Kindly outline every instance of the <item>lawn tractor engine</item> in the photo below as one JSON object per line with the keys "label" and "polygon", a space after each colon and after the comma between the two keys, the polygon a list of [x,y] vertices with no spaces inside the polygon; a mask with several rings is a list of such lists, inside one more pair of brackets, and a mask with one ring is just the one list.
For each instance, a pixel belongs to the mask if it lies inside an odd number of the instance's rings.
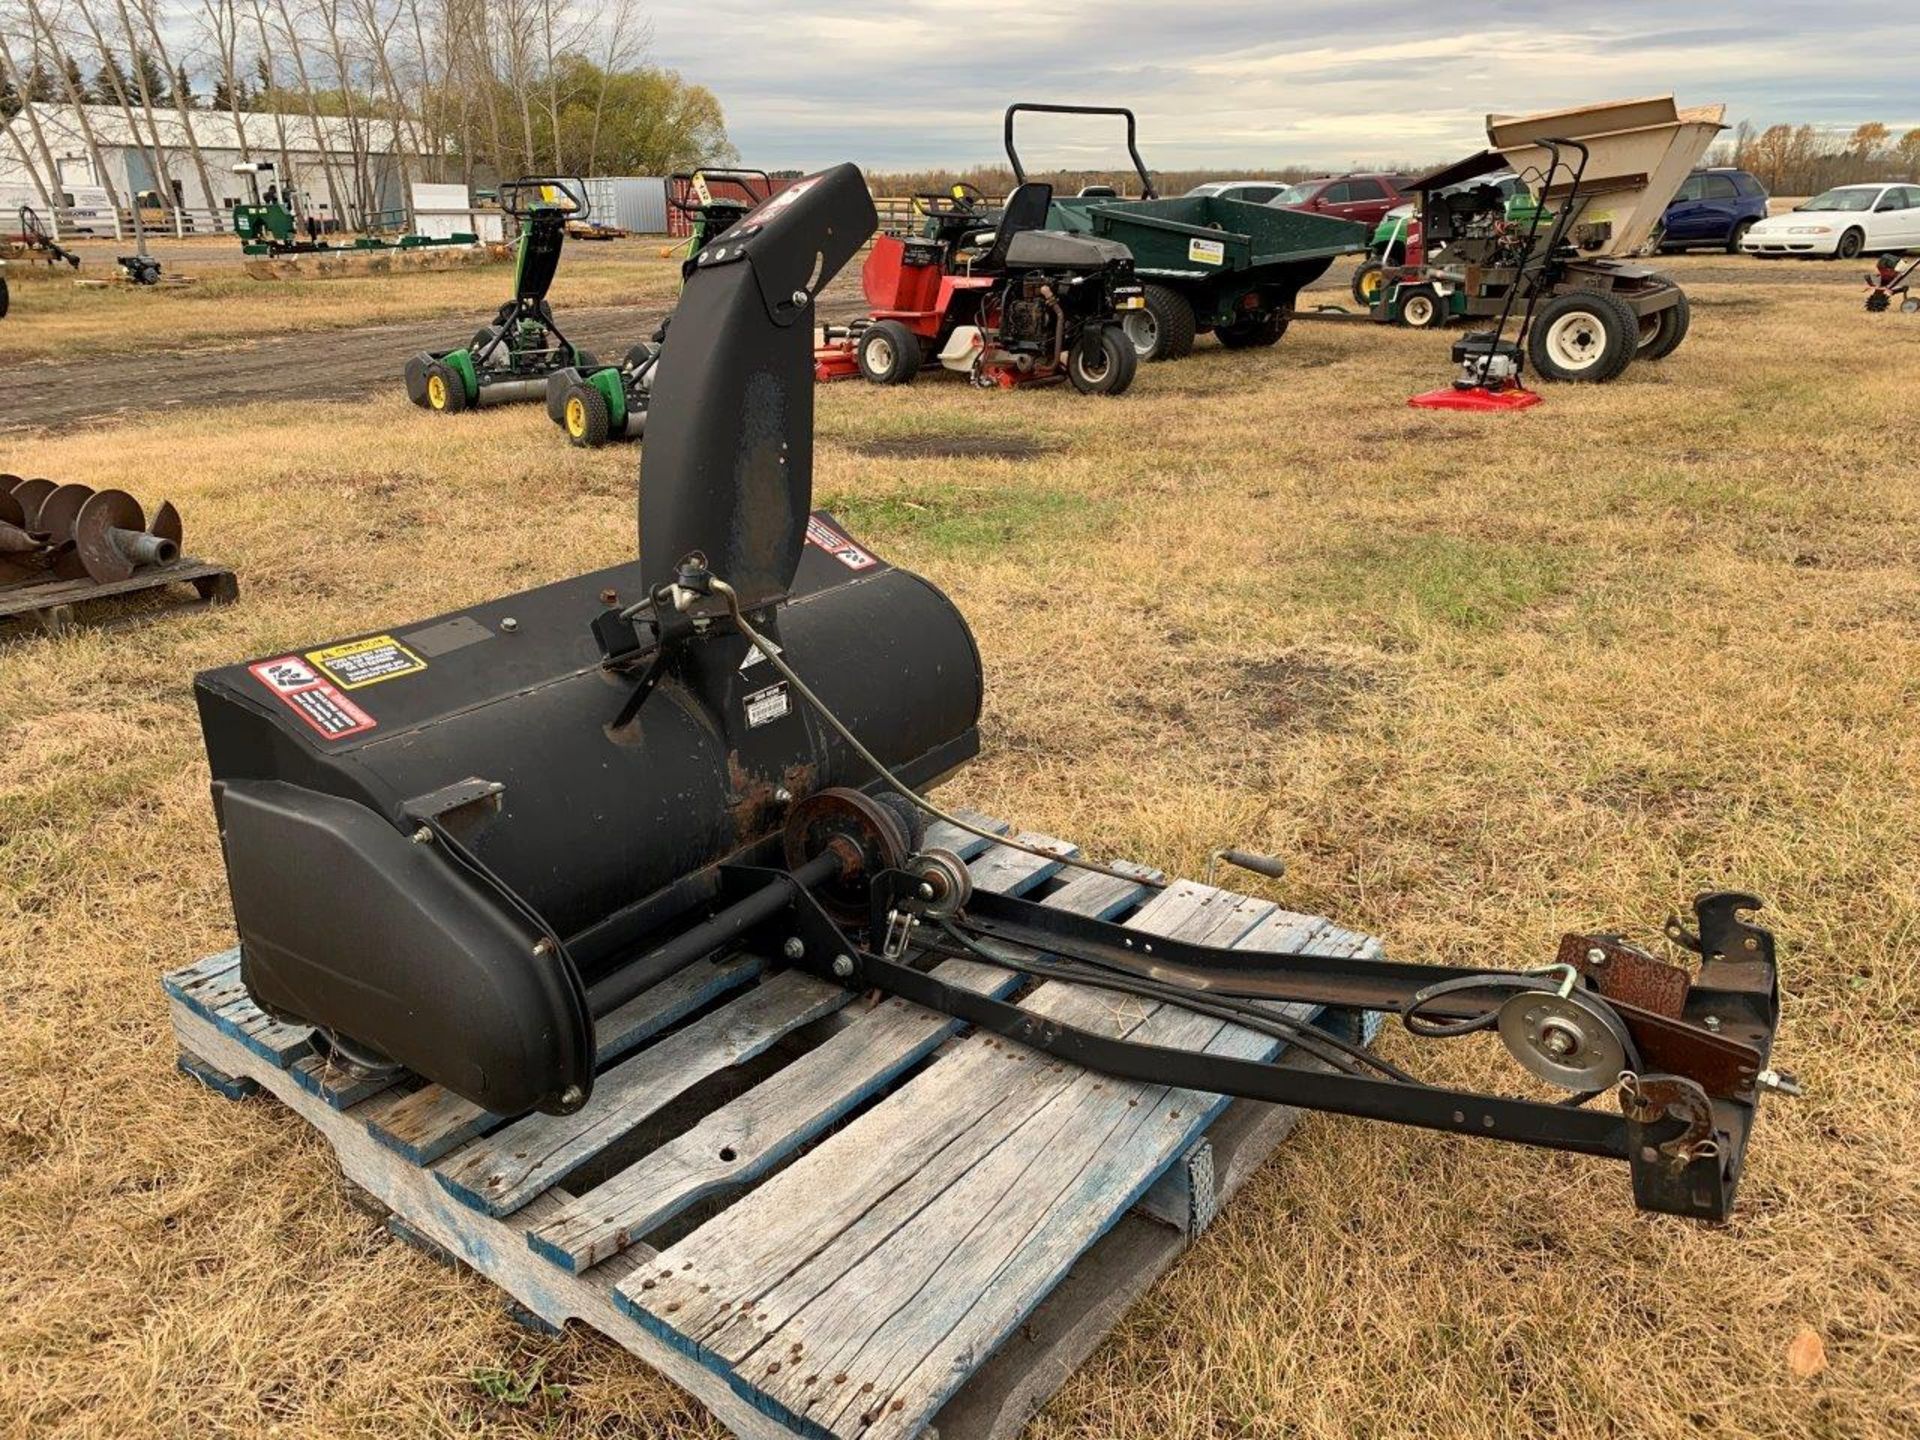
{"label": "lawn tractor engine", "polygon": [[[411,1070],[495,1115],[576,1111],[593,1096],[602,1019],[686,968],[733,950],[860,992],[894,996],[1050,1057],[1116,1077],[1603,1157],[1627,1164],[1642,1208],[1711,1219],[1728,1214],[1762,1092],[1795,1088],[1769,1064],[1779,1005],[1772,935],[1746,919],[1760,902],[1742,893],[1707,893],[1666,935],[1698,965],[1675,964],[1609,933],[1571,935],[1537,968],[1517,971],[1187,943],[972,885],[968,865],[930,839],[921,815],[1137,892],[1142,874],[983,829],[924,793],[977,752],[982,669],[965,619],[931,584],[887,564],[810,503],[813,441],[809,342],[815,296],[873,231],[875,212],[861,173],[845,165],[804,179],[749,214],[697,260],[675,317],[640,496],[638,561],[454,612],[214,671],[196,681],[248,992],[268,1014],[314,1026],[333,1063],[394,1079]],[[1157,1043],[1046,1017],[1009,991],[954,984],[947,957],[998,966],[1010,987],[1051,979],[1168,1004],[1284,1040],[1306,1066]],[[1392,1012],[1421,1047],[1495,1035],[1513,1061],[1517,1095],[1465,1091],[1425,1080],[1359,1042],[1356,1011]],[[1074,309],[1048,266],[1014,264],[994,333],[1042,336]],[[1275,862],[1219,852],[1271,875]]]}

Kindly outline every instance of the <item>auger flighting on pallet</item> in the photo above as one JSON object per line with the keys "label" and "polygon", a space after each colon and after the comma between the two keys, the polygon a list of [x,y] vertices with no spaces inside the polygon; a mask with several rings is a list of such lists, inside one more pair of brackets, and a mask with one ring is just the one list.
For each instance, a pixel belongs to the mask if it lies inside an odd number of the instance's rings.
{"label": "auger flighting on pallet", "polygon": [[[802,180],[746,217],[695,264],[673,324],[677,361],[662,374],[640,505],[639,560],[436,618],[203,674],[196,683],[249,993],[269,1014],[318,1027],[342,1064],[413,1070],[496,1115],[576,1112],[593,1092],[598,1022],[659,980],[726,948],[911,1001],[1063,1060],[1134,1079],[1614,1158],[1628,1164],[1642,1208],[1717,1220],[1729,1212],[1761,1091],[1792,1087],[1768,1065],[1779,1010],[1772,935],[1744,918],[1760,902],[1745,894],[1705,894],[1667,936],[1700,959],[1695,972],[1608,935],[1567,936],[1552,964],[1522,972],[1231,950],[1161,938],[972,888],[964,864],[925,843],[925,815],[971,829],[923,795],[977,753],[982,671],[965,619],[933,585],[878,558],[811,503],[813,299],[876,227],[861,174],[847,165]],[[1185,1007],[1285,1038],[1325,1064],[1316,1071],[1148,1045],[1059,1024],[1020,1005],[947,985],[929,970],[950,954]],[[1289,1001],[1397,1013],[1422,1044],[1495,1031],[1526,1077],[1557,1102],[1433,1086],[1340,1033],[1294,1020]],[[1615,1090],[1619,1113],[1586,1103]]]}
{"label": "auger flighting on pallet", "polygon": [[173,564],[179,557],[182,532],[180,515],[170,502],[163,502],[149,523],[139,502],[126,492],[0,474],[0,586],[85,578],[104,583],[129,579],[137,569]]}

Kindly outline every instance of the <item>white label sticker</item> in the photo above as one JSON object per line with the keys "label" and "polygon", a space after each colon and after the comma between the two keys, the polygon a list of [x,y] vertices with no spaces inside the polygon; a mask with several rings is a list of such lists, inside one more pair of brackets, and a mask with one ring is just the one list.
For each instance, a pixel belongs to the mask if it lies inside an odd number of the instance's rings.
{"label": "white label sticker", "polygon": [[1193,238],[1189,244],[1189,260],[1196,262],[1217,265],[1223,264],[1225,257],[1225,247],[1223,242]]}
{"label": "white label sticker", "polygon": [[790,711],[790,703],[785,682],[747,695],[744,702],[747,720],[750,728],[756,728],[786,716]]}

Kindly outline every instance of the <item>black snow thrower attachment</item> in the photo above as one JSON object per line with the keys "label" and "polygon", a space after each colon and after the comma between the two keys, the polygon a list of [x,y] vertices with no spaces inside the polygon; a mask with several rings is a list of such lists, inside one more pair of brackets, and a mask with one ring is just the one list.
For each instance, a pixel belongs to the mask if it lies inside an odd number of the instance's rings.
{"label": "black snow thrower attachment", "polygon": [[[1030,1047],[1113,1075],[1614,1158],[1628,1163],[1643,1208],[1715,1219],[1728,1213],[1761,1090],[1792,1085],[1767,1067],[1778,1011],[1772,936],[1742,918],[1759,902],[1742,894],[1702,896],[1695,931],[1669,921],[1668,938],[1701,958],[1694,972],[1607,935],[1567,936],[1551,964],[1525,973],[1233,950],[1172,941],[972,888],[964,863],[926,841],[925,814],[972,830],[923,794],[977,752],[981,667],[966,621],[926,580],[888,565],[811,505],[813,301],[877,223],[862,176],[848,165],[804,179],[748,215],[695,264],[673,324],[678,362],[663,372],[640,503],[639,560],[447,615],[203,674],[197,685],[248,990],[268,1013],[314,1026],[338,1064],[416,1072],[496,1114],[577,1111],[595,1087],[596,1025],[649,987],[720,950],[742,949],[856,989],[892,993]],[[1325,1067],[1305,1070],[1141,1044],[1057,1024],[1018,1004],[955,988],[929,972],[947,955],[1170,1002],[1286,1038]],[[1428,1041],[1495,1030],[1542,1100],[1475,1093],[1430,1085],[1335,1030],[1304,1025],[1286,1001],[1393,1013]],[[1114,874],[1091,860],[1045,853],[1067,865]],[[1620,1114],[1586,1103],[1615,1090]]]}

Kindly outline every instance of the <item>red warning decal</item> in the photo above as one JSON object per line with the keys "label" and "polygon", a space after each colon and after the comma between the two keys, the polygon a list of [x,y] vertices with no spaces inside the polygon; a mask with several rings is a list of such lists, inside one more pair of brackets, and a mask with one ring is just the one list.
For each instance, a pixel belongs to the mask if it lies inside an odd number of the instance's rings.
{"label": "red warning decal", "polygon": [[818,516],[811,516],[808,521],[807,540],[828,553],[852,570],[860,570],[877,565],[877,559]]}
{"label": "red warning decal", "polygon": [[325,739],[335,740],[373,729],[377,722],[298,656],[290,655],[250,665],[250,672],[273,695],[292,710]]}

